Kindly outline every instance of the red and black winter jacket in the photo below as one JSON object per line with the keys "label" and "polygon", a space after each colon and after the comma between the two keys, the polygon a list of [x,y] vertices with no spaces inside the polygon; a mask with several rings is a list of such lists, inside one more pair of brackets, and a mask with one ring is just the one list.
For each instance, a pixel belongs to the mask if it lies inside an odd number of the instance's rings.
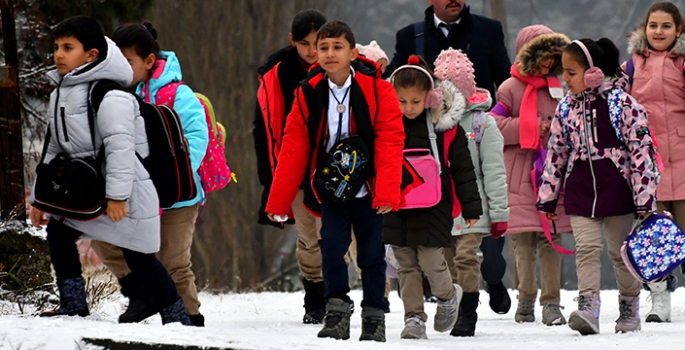
{"label": "red and black winter jacket", "polygon": [[[253,132],[255,149],[257,157],[258,176],[263,189],[261,205],[259,212],[258,223],[280,227],[282,226],[269,220],[264,211],[278,160],[278,154],[281,148],[286,118],[291,109],[295,91],[301,81],[306,78],[307,72],[298,56],[297,49],[293,47],[288,47],[278,51],[270,56],[265,64],[258,68],[260,86],[258,90]],[[289,213],[289,224],[294,223],[293,214]]]}
{"label": "red and black winter jacket", "polygon": [[[404,132],[401,112],[396,94],[390,83],[382,80],[380,71],[376,63],[361,56],[351,63],[354,73],[349,94],[350,102],[350,135],[359,134],[373,151],[374,172],[367,181],[372,199],[372,207],[390,206],[395,210],[399,209],[401,200],[400,187],[401,183],[404,139]],[[305,180],[305,207],[315,215],[320,215],[320,199],[313,185],[318,161],[325,155],[325,146],[328,139],[328,123],[329,89],[324,70],[316,64],[308,74],[307,80],[302,82],[296,91],[292,110],[288,116],[275,175],[265,212],[282,215],[288,213],[300,184]],[[360,124],[371,126],[360,128]]]}

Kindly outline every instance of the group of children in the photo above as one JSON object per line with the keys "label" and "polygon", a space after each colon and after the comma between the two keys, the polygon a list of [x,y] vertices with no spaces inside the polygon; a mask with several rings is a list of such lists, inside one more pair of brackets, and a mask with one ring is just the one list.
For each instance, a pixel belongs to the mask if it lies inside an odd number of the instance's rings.
{"label": "group of children", "polygon": [[[358,52],[352,30],[342,21],[328,21],[311,9],[297,15],[310,25],[290,37],[292,45],[260,73],[264,95],[258,96],[263,131],[268,134],[259,175],[265,190],[262,217],[278,226],[292,218],[311,234],[298,242],[298,251],[321,250],[309,257],[310,274],[303,273],[311,292],[305,323],[324,323],[317,336],[348,340],[353,306],[349,293],[346,256],[354,235],[363,288],[361,340],[385,341],[386,279],[386,244],[390,245],[396,259],[405,323],[401,338],[426,339],[422,277],[424,273],[438,302],[432,328],[456,336],[474,336],[477,319],[480,267],[476,252],[484,235],[511,235],[519,280],[519,302],[514,321],[533,323],[536,298],[535,255],[537,250],[542,270],[542,322],[549,326],[567,324],[560,304],[560,236],[549,229],[573,233],[576,243],[576,270],[579,284],[578,309],[569,315],[568,326],[582,334],[599,334],[600,288],[600,257],[605,237],[618,284],[620,313],[615,332],[639,331],[639,282],[629,273],[618,252],[637,218],[668,209],[681,225],[685,217],[682,192],[684,180],[674,174],[685,162],[678,151],[683,112],[685,47],[681,38],[683,19],[676,6],[664,1],[651,6],[641,29],[633,33],[630,40],[631,59],[621,67],[618,48],[607,38],[573,40],[542,25],[529,26],[519,32],[511,78],[499,87],[494,108],[489,91],[476,87],[472,62],[460,51],[445,49],[431,66],[415,55],[386,81],[381,78],[385,54],[370,59]],[[61,151],[73,156],[95,152],[94,146],[105,144],[108,215],[86,222],[51,217],[46,230],[60,290],[61,307],[44,315],[88,315],[75,240],[82,235],[102,241],[97,252],[132,298],[151,313],[161,312],[163,323],[203,324],[189,266],[189,250],[197,207],[205,195],[164,210],[161,223],[153,184],[134,152],[145,157],[147,145],[135,99],[120,90],[107,93],[98,112],[96,142],[83,130],[90,83],[105,78],[131,88],[146,101],[154,103],[158,88],[182,78],[174,54],[160,51],[151,25],[125,25],[107,39],[98,23],[84,16],[65,20],[55,29],[55,71],[51,75],[59,85],[51,97],[49,117],[53,137],[47,147],[47,162]],[[430,207],[406,209],[406,194],[420,184],[402,154],[426,148],[438,163],[439,201]],[[189,88],[180,86],[175,105],[194,154],[193,170],[202,157],[208,131]],[[670,293],[675,287],[675,276],[647,285],[655,304],[646,321],[670,321]],[[285,77],[275,65],[292,65],[298,73]],[[344,179],[326,178],[333,167],[347,171]],[[655,164],[656,138],[664,164],[662,173]],[[34,208],[29,217],[38,226],[43,213]],[[567,93],[558,77],[563,72]]]}

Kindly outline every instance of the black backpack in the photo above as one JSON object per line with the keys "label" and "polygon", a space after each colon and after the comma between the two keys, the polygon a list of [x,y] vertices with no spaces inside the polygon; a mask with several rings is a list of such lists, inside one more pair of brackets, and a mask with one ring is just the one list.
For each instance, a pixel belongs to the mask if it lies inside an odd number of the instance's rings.
{"label": "black backpack", "polygon": [[[144,120],[150,151],[149,157],[143,158],[136,154],[148,172],[156,188],[161,208],[168,208],[178,202],[190,200],[196,197],[198,193],[190,161],[189,146],[184,134],[179,116],[174,109],[163,105],[156,105],[144,102],[138,95],[132,93],[136,98],[140,108],[140,112]],[[89,125],[92,133],[94,124],[94,112],[97,111],[106,93],[112,90],[120,90],[129,93],[124,87],[114,81],[102,80],[95,83],[91,90],[89,101],[92,108],[88,108]]]}

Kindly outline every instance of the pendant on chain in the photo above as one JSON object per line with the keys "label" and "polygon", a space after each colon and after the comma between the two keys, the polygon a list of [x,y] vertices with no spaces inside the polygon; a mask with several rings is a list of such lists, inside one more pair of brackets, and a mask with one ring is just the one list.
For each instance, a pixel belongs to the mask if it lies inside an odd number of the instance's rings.
{"label": "pendant on chain", "polygon": [[338,104],[336,109],[338,113],[344,113],[346,109],[347,108],[343,105],[345,104]]}

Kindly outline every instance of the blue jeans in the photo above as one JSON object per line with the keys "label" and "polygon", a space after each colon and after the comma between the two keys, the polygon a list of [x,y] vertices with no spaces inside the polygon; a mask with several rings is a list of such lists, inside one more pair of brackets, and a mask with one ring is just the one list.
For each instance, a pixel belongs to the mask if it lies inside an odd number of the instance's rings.
{"label": "blue jeans", "polygon": [[506,262],[502,254],[503,248],[505,243],[505,239],[504,237],[496,239],[491,236],[484,236],[480,248],[483,254],[483,261],[481,265],[481,272],[484,280],[490,285],[495,285],[500,283],[504,276],[506,269]]}
{"label": "blue jeans", "polygon": [[348,269],[344,257],[347,252],[351,242],[351,229],[353,227],[357,242],[357,263],[362,272],[363,299],[361,307],[385,308],[384,294],[385,290],[385,250],[382,239],[383,216],[376,213],[372,206],[371,199],[368,195],[362,198],[356,198],[349,203],[339,204],[324,199],[321,208],[322,220],[321,237],[319,244],[321,249],[323,277],[326,287],[325,299],[336,298],[350,302],[349,294]]}

